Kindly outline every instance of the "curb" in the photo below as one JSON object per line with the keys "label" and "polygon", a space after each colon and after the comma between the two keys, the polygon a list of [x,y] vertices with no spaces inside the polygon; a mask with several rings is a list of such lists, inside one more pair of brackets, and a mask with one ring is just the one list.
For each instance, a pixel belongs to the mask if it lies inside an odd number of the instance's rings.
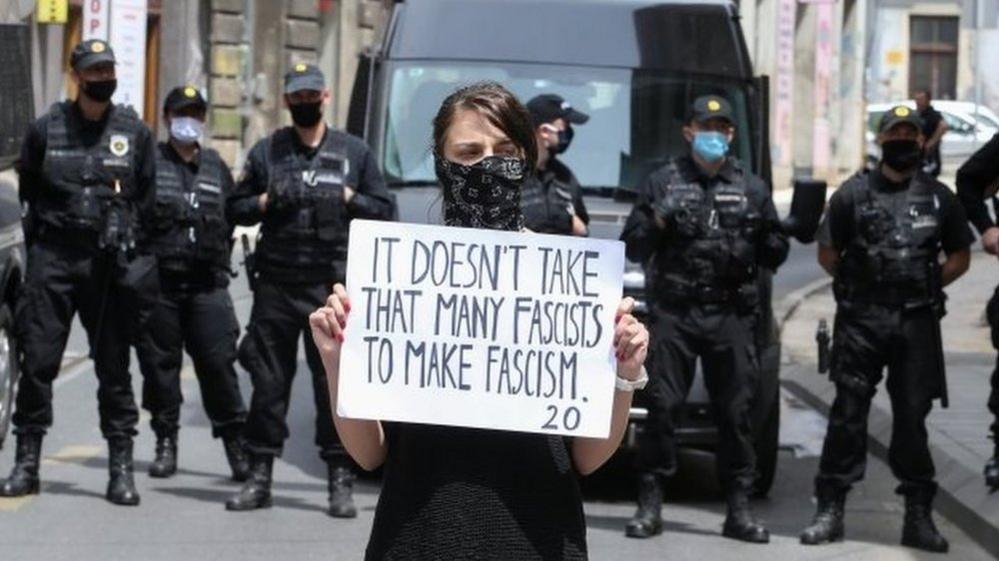
{"label": "curb", "polygon": [[[935,444],[931,434],[929,446],[937,468],[939,487],[935,508],[938,512],[952,522],[980,546],[999,559],[999,518],[991,519],[986,512],[996,509],[982,508],[982,502],[989,500],[989,494],[984,485],[981,472],[977,467],[973,468],[939,445]],[[781,386],[827,417],[835,394],[834,386],[825,378],[811,372],[803,373],[805,381],[790,379],[782,374],[787,369],[809,370],[809,364],[794,363],[782,366]],[[870,453],[884,463],[888,464],[888,449],[892,428],[892,417],[890,412],[873,404],[868,419],[868,449]],[[826,289],[832,282],[824,278],[824,283],[817,281],[790,294],[786,299],[788,303],[782,315],[778,316],[780,330],[807,299]],[[812,384],[806,380],[816,380]]]}
{"label": "curb", "polygon": [[804,286],[790,293],[775,307],[774,314],[777,319],[779,331],[783,331],[784,324],[788,321],[805,301],[810,297],[825,290],[831,286],[833,282],[832,277],[823,277]]}

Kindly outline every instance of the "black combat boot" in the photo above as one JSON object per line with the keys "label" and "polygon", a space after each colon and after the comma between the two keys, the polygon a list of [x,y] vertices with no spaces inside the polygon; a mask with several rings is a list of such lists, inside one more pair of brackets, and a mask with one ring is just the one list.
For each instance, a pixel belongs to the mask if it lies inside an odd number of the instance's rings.
{"label": "black combat boot", "polygon": [[992,492],[999,490],[999,442],[997,442],[993,456],[987,463],[985,467],[984,473],[986,485]]}
{"label": "black combat boot", "polygon": [[133,440],[129,437],[116,437],[108,440],[109,448],[109,481],[106,494],[107,500],[114,504],[126,506],[135,506],[139,504],[140,498],[135,486],[133,469]]}
{"label": "black combat boot", "polygon": [[0,497],[17,497],[32,494],[38,494],[40,490],[40,483],[39,474],[41,445],[43,435],[39,433],[17,434],[15,464],[9,476],[0,486]]}
{"label": "black combat boot", "polygon": [[639,483],[638,508],[635,515],[628,523],[626,527],[626,536],[637,538],[647,538],[663,533],[663,521],[661,514],[663,499],[663,494],[658,475],[651,473],[647,473],[640,476]]}
{"label": "black combat boot", "polygon": [[270,455],[262,455],[250,454],[250,472],[247,480],[238,494],[229,499],[226,503],[226,509],[232,511],[245,511],[272,507],[271,487],[274,456]]}
{"label": "black combat boot", "polygon": [[905,503],[906,509],[901,544],[910,547],[930,552],[945,553],[949,551],[949,543],[938,531],[932,519],[932,493],[906,495]]}
{"label": "black combat boot", "polygon": [[155,457],[149,468],[149,476],[156,478],[167,478],[173,476],[177,470],[177,455],[178,451],[176,435],[170,435],[172,436],[158,437],[155,450]]}
{"label": "black combat boot", "polygon": [[356,518],[357,510],[352,497],[355,475],[344,461],[331,461],[327,463],[328,479],[329,507],[327,511],[329,516],[337,518]]}
{"label": "black combat boot", "polygon": [[741,489],[730,492],[728,496],[728,512],[723,528],[723,536],[750,543],[769,543],[769,531],[756,520],[749,505],[749,492]]}
{"label": "black combat boot", "polygon": [[249,458],[241,439],[236,437],[223,437],[223,441],[225,454],[231,470],[233,480],[239,482],[244,482],[248,480],[251,470]]}
{"label": "black combat boot", "polygon": [[804,529],[800,536],[800,543],[806,545],[815,545],[842,540],[844,536],[845,491],[822,489],[817,491],[817,510],[811,525]]}

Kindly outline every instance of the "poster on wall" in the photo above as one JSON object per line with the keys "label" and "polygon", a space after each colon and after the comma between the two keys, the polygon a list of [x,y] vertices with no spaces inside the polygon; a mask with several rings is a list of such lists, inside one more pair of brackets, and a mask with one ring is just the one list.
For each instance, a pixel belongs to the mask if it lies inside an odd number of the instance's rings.
{"label": "poster on wall", "polygon": [[88,0],[83,7],[83,40],[98,39],[107,41],[114,51],[117,62],[116,66],[118,85],[112,100],[116,103],[130,105],[142,118],[144,106],[147,21],[147,0]]}

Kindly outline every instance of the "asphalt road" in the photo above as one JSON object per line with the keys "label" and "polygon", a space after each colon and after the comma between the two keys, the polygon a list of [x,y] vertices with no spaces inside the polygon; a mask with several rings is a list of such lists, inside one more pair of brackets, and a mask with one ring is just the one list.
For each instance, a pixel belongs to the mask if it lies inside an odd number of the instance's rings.
{"label": "asphalt road", "polygon": [[[224,499],[239,488],[229,480],[221,446],[211,439],[209,424],[201,408],[196,382],[188,366],[182,375],[185,394],[180,441],[180,474],[169,480],[153,480],[145,474],[154,444],[145,414],[136,445],[137,479],[143,502],[139,508],[114,507],[104,500],[107,450],[97,428],[96,383],[89,361],[81,360],[60,375],[55,393],[55,425],[45,442],[42,495],[20,499],[0,499],[0,559],[23,560],[246,560],[299,559],[350,560],[361,559],[377,498],[377,479],[369,476],[360,482],[357,497],[361,513],[356,521],[333,520],[324,514],[326,496],[323,466],[312,443],[314,412],[304,362],[300,362],[289,417],[292,435],[283,458],[275,465],[274,508],[250,513],[228,513],[223,508]],[[806,548],[797,544],[797,533],[812,515],[811,489],[824,423],[817,413],[785,397],[778,481],[770,498],[755,506],[775,536],[769,546],[752,546],[718,537],[725,512],[715,485],[711,457],[685,454],[683,470],[667,491],[667,534],[652,540],[634,540],[623,537],[622,528],[633,511],[633,485],[628,458],[622,457],[584,483],[591,559],[751,560],[818,559],[882,560],[936,558],[899,547],[902,505],[892,492],[895,483],[885,465],[870,457],[868,479],[855,490],[848,505],[848,542],[819,548]],[[776,297],[815,279],[813,248],[797,247],[777,282]],[[952,544],[951,558],[971,561],[992,558],[947,520],[937,520]],[[245,323],[251,303],[240,279],[232,287],[239,317]],[[77,329],[70,344],[70,356],[82,356],[86,340]],[[0,473],[7,473],[13,460],[12,444],[0,452]],[[249,395],[248,377],[241,373],[244,394]]]}

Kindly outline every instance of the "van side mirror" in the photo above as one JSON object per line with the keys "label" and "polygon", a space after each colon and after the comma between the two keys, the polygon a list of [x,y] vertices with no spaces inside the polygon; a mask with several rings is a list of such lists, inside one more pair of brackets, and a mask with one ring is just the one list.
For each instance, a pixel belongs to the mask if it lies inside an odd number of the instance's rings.
{"label": "van side mirror", "polygon": [[345,130],[349,133],[362,138],[366,138],[368,121],[368,113],[370,101],[372,83],[376,64],[376,57],[375,52],[369,49],[359,54],[359,61],[348,107],[345,126]]}
{"label": "van side mirror", "polygon": [[811,243],[814,239],[825,207],[827,188],[827,182],[811,178],[795,178],[793,185],[794,191],[789,215],[782,222],[782,226],[785,232],[805,244]]}

